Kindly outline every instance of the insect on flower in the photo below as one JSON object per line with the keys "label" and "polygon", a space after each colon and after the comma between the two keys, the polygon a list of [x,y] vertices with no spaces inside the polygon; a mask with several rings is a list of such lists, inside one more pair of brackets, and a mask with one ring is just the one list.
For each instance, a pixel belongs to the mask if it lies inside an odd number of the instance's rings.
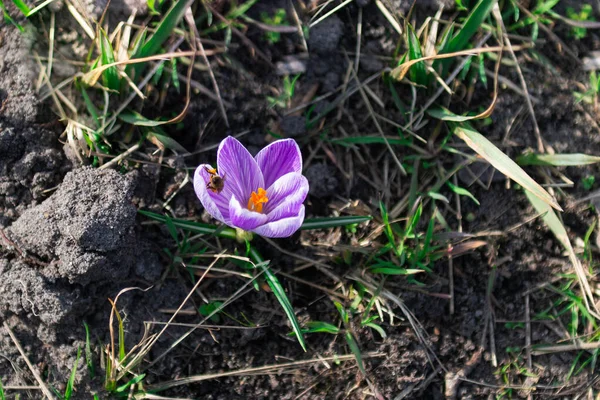
{"label": "insect on flower", "polygon": [[273,238],[289,237],[299,229],[304,220],[305,210],[303,203],[307,195],[309,187],[307,179],[302,175],[302,157],[298,146],[293,139],[278,140],[265,147],[254,158],[238,140],[230,136],[221,142],[217,154],[217,169],[212,168],[209,164],[201,164],[196,170],[194,176],[194,189],[200,201],[209,214],[226,225],[255,233],[262,236]]}

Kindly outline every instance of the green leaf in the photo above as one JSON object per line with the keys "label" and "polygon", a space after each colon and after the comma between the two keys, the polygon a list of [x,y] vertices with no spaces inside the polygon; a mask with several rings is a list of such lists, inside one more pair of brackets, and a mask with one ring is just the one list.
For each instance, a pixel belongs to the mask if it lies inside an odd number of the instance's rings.
{"label": "green leaf", "polygon": [[450,188],[452,191],[461,196],[465,196],[469,198],[479,206],[480,202],[466,189],[455,185],[448,181],[446,183]]}
{"label": "green leaf", "polygon": [[384,139],[382,136],[361,136],[357,137],[347,137],[336,139],[328,141],[333,144],[337,144],[345,146],[350,146],[356,144],[385,144],[387,138],[387,142],[391,145],[403,145],[405,146],[411,143],[409,139],[405,139],[396,137],[388,137]]}
{"label": "green leaf", "polygon": [[324,322],[320,321],[310,321],[305,324],[309,328],[303,331],[309,333],[323,333],[338,334],[340,329],[336,326],[329,323]]}
{"label": "green leaf", "polygon": [[8,13],[4,4],[2,0],[0,0],[0,7],[2,10],[4,19],[10,22],[22,32],[24,31],[24,28],[19,24],[15,21],[13,19]]}
{"label": "green leaf", "polygon": [[363,362],[361,353],[358,345],[354,337],[351,332],[347,331],[345,334],[345,338],[351,350],[355,357],[360,371],[366,376],[366,370],[365,370]]}
{"label": "green leaf", "polygon": [[[423,57],[421,49],[420,44],[411,25],[407,23],[408,46],[409,60],[415,60]],[[410,77],[411,81],[423,86],[427,86],[428,80],[424,62],[418,62],[410,68]]]}
{"label": "green leaf", "polygon": [[363,325],[371,328],[378,332],[382,338],[383,339],[384,339],[388,336],[387,335],[383,328],[380,326],[374,323],[370,322],[366,323]]}
{"label": "green leaf", "polygon": [[453,113],[449,110],[443,107],[440,107],[427,110],[427,114],[434,118],[445,121],[462,122],[474,119],[473,116],[463,116],[457,115]]}
{"label": "green leaf", "polygon": [[[99,46],[101,54],[101,59],[102,65],[106,65],[111,64],[115,62],[114,52],[110,42],[106,34],[103,29],[100,29]],[[102,72],[102,77],[104,86],[114,91],[118,91],[120,87],[120,82],[117,67],[113,66],[108,68]]]}
{"label": "green leaf", "polygon": [[[132,58],[143,58],[157,54],[164,42],[168,39],[183,17],[188,7],[192,4],[194,0],[178,0],[180,1],[175,1],[162,20],[159,24],[154,34],[144,43],[140,46],[138,51],[134,52]],[[137,63],[132,65],[132,69],[134,72],[134,77],[138,77],[145,63]]]}
{"label": "green leaf", "polygon": [[[213,225],[198,223],[196,222],[178,219],[171,219],[174,226],[191,232],[205,234],[214,234],[217,236],[232,239],[236,239],[236,233],[234,229],[228,228],[223,229]],[[154,220],[164,223],[166,223],[167,217],[164,215],[142,210],[138,210],[138,213]]]}
{"label": "green leaf", "polygon": [[[456,35],[446,42],[444,46],[440,49],[439,54],[446,53],[452,53],[458,51],[465,50],[471,39],[480,28],[492,9],[497,0],[480,0],[474,8],[461,28]],[[443,67],[442,77],[444,77],[453,59],[444,59],[434,62],[434,70],[440,63]]]}
{"label": "green leaf", "polygon": [[449,41],[447,47],[440,53],[450,53],[466,49],[467,46],[470,40],[479,29],[491,11],[497,0],[480,0],[475,7],[464,23],[462,27],[454,37]]}
{"label": "green leaf", "polygon": [[85,354],[85,358],[87,367],[89,372],[92,379],[95,377],[95,371],[92,353],[91,347],[90,332],[89,327],[86,322],[83,322],[86,333]]}
{"label": "green leaf", "polygon": [[467,124],[457,124],[451,123],[450,127],[454,134],[463,140],[468,146],[482,157],[494,167],[511,179],[555,209],[562,211],[562,209],[554,198],[536,182],[518,165],[486,138]]}
{"label": "green leaf", "polygon": [[133,111],[125,111],[119,114],[118,118],[127,123],[138,126],[153,127],[161,125],[165,123],[165,121],[158,121],[150,120],[143,116],[137,112]]}
{"label": "green leaf", "polygon": [[258,0],[251,0],[242,4],[231,11],[227,13],[227,18],[230,19],[235,19],[245,14],[257,1]]}
{"label": "green leaf", "polygon": [[22,1],[24,0],[12,0],[13,2],[17,7],[23,14],[23,15],[28,16],[30,12],[30,10],[28,6]]}
{"label": "green leaf", "polygon": [[[345,216],[343,217],[334,217],[306,219],[300,229],[306,230],[313,229],[324,229],[333,227],[344,226],[356,223],[360,223],[371,220],[372,216]],[[183,229],[192,232],[204,234],[214,234],[218,236],[232,239],[236,239],[236,234],[233,228],[224,228],[208,224],[204,224],[186,220],[178,219],[171,219],[175,227]],[[164,215],[144,210],[137,210],[140,214],[157,221],[166,223],[166,217]]]}
{"label": "green leaf", "polygon": [[576,153],[570,154],[540,154],[529,153],[518,156],[516,160],[519,165],[525,166],[530,165],[553,166],[579,166],[592,164],[600,162],[600,156],[596,156]]}
{"label": "green leaf", "polygon": [[324,229],[341,226],[347,226],[347,225],[360,223],[372,220],[372,216],[345,216],[341,217],[329,217],[306,219],[300,228],[301,230]]}
{"label": "green leaf", "polygon": [[126,383],[115,390],[116,393],[122,393],[128,390],[131,386],[136,384],[140,382],[145,376],[147,374],[141,374],[136,376]]}
{"label": "green leaf", "polygon": [[73,366],[68,382],[67,381],[65,392],[63,398],[65,400],[70,400],[71,397],[73,392],[74,386],[77,370],[78,363],[81,355],[81,350],[82,349],[78,348],[76,359]]}
{"label": "green leaf", "polygon": [[253,260],[257,263],[257,266],[263,270],[266,282],[281,305],[291,324],[294,332],[295,333],[299,343],[306,353],[306,345],[302,331],[296,317],[292,306],[284,290],[276,276],[272,273],[267,264],[259,253],[253,248],[251,248],[250,255]]}

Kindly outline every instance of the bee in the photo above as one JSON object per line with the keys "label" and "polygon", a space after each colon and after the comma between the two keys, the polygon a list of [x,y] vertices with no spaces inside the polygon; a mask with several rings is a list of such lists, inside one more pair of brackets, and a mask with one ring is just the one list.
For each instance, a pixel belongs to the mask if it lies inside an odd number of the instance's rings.
{"label": "bee", "polygon": [[218,194],[223,190],[225,182],[226,177],[225,173],[222,177],[218,174],[216,169],[212,168],[205,167],[205,169],[210,175],[210,181],[206,184],[206,188],[211,191]]}

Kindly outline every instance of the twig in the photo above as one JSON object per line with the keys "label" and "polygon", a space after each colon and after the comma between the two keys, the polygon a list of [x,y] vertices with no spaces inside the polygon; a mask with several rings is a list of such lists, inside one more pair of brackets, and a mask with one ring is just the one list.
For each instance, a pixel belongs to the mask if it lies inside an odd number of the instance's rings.
{"label": "twig", "polygon": [[126,151],[122,153],[105,164],[99,167],[99,169],[104,169],[108,168],[124,159],[131,154],[139,149],[140,145],[139,142],[131,147]]}
{"label": "twig", "polygon": [[55,400],[55,398],[50,391],[43,380],[35,367],[31,363],[20,344],[18,340],[9,326],[6,321],[3,321],[3,325],[21,355],[25,361],[30,370],[34,376],[39,385],[40,390],[43,392],[47,399]]}
{"label": "twig", "polygon": [[540,131],[533,107],[532,101],[528,93],[528,87],[516,56],[509,38],[497,3],[496,2],[492,12],[497,22],[501,27],[503,39],[507,46],[509,52],[515,63],[515,67],[520,80],[521,85],[532,120],[536,137],[538,150],[539,153],[544,153],[545,150]]}

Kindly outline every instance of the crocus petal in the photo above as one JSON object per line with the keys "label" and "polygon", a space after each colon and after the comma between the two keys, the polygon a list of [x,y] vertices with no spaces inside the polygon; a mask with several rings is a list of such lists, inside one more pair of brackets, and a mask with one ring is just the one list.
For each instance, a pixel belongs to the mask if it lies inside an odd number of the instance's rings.
{"label": "crocus petal", "polygon": [[296,142],[292,139],[282,139],[274,142],[262,149],[256,156],[256,160],[262,172],[264,178],[264,182],[267,187],[271,186],[277,179],[286,174],[292,172],[302,173],[302,158],[300,150]]}
{"label": "crocus petal", "polygon": [[[229,199],[225,194],[225,190],[218,194],[208,190],[206,186],[210,179],[210,175],[206,170],[206,168],[213,168],[207,164],[201,164],[196,170],[194,176],[194,188],[197,196],[208,213],[216,219],[224,223],[229,224]],[[230,193],[228,197],[232,197]]]}
{"label": "crocus petal", "polygon": [[242,202],[247,201],[251,193],[260,187],[264,187],[264,182],[262,174],[256,161],[242,144],[235,138],[229,136],[220,143],[217,155],[217,159],[218,173],[225,178],[225,186],[230,188],[233,194]]}
{"label": "crocus petal", "polygon": [[242,207],[235,195],[231,197],[229,205],[229,212],[231,223],[234,227],[240,228],[247,231],[252,230],[261,225],[265,224],[267,221],[267,216],[264,214],[248,210],[246,207]]}
{"label": "crocus petal", "polygon": [[280,219],[298,215],[299,210],[308,193],[309,187],[307,179],[299,173],[292,172],[284,175],[278,179],[267,189],[267,193],[269,200],[265,207],[264,211],[268,217],[268,223]]}
{"label": "crocus petal", "polygon": [[297,215],[293,217],[285,218],[275,221],[267,223],[254,229],[253,232],[264,237],[273,238],[281,238],[288,237],[295,233],[301,226],[304,220],[305,212],[304,206],[302,205]]}

